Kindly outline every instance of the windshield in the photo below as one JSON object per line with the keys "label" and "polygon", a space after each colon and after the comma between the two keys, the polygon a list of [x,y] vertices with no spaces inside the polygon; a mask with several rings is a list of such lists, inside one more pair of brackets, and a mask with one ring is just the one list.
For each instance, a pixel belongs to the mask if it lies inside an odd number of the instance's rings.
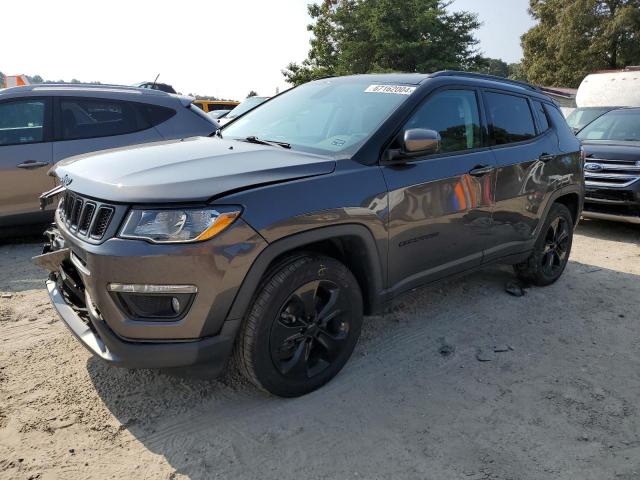
{"label": "windshield", "polygon": [[604,114],[612,109],[611,107],[603,107],[599,108],[579,108],[575,110],[568,116],[566,120],[570,127],[576,132],[580,130],[597,118]]}
{"label": "windshield", "polygon": [[577,135],[580,140],[603,140],[626,141],[640,141],[640,109],[619,109],[608,112],[588,125]]}
{"label": "windshield", "polygon": [[234,118],[239,116],[250,110],[268,99],[268,97],[258,97],[254,96],[247,99],[240,104],[234,108],[228,113],[227,118]]}
{"label": "windshield", "polygon": [[408,86],[396,86],[390,87],[371,85],[371,79],[353,77],[348,79],[329,79],[311,82],[288,91],[251,111],[223,128],[221,132],[224,138],[244,139],[250,137],[290,144],[292,148],[323,154],[340,154],[353,153],[410,94],[416,88]]}

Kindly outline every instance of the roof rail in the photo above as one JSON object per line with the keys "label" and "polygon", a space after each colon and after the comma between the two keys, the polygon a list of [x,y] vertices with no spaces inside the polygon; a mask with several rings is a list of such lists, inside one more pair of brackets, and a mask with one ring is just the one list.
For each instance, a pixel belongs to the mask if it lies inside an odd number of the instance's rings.
{"label": "roof rail", "polygon": [[72,88],[84,89],[107,90],[112,89],[136,91],[143,91],[146,93],[169,95],[165,92],[158,90],[138,87],[129,85],[107,84],[74,83],[62,83],[49,82],[45,83],[34,83],[26,86],[16,87],[10,87],[13,89],[18,88],[24,91],[32,91],[36,89],[47,88],[61,88],[74,89]]}
{"label": "roof rail", "polygon": [[523,81],[515,80],[510,79],[493,75],[474,72],[470,72],[450,70],[445,70],[436,72],[430,75],[430,77],[455,76],[482,79],[504,83],[508,83],[514,85],[529,89],[537,92],[541,92],[540,88]]}

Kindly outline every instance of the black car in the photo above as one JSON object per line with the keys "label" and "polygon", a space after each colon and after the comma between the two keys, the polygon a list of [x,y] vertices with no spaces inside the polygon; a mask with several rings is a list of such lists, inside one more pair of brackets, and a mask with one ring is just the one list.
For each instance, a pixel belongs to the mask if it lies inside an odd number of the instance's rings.
{"label": "black car", "polygon": [[589,218],[596,218],[640,224],[640,108],[618,108],[605,113],[582,129],[577,136],[582,141],[586,155],[585,166],[585,179],[586,189],[583,216]]}
{"label": "black car", "polygon": [[167,368],[200,365],[213,375],[221,371],[233,350],[240,369],[257,386],[280,396],[296,396],[312,391],[332,379],[349,359],[359,336],[364,314],[376,313],[401,293],[425,284],[498,262],[513,264],[518,275],[534,285],[549,285],[559,278],[568,262],[574,229],[582,210],[584,183],[580,145],[555,103],[529,84],[459,72],[367,75],[317,80],[282,93],[231,122],[211,138],[194,138],[89,155],[59,163],[54,173],[67,184],[45,252],[35,260],[52,272],[47,287],[53,304],[68,327],[91,352],[111,364],[137,368]]}

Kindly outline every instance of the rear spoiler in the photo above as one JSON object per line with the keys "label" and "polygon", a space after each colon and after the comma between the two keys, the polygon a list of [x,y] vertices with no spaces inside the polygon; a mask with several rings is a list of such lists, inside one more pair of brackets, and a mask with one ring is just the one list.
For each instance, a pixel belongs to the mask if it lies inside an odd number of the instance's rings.
{"label": "rear spoiler", "polygon": [[183,95],[176,95],[180,101],[181,105],[188,108],[192,103],[195,99],[195,98],[189,96]]}

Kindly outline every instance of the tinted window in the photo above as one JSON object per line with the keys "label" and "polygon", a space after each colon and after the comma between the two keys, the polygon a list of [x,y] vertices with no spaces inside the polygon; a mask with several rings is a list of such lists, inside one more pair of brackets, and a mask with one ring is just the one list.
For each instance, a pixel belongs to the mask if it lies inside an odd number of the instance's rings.
{"label": "tinted window", "polygon": [[418,128],[436,130],[441,135],[441,152],[447,152],[461,151],[481,147],[481,135],[479,113],[476,94],[472,91],[462,90],[448,90],[436,94],[427,100],[412,117],[406,125],[405,129]]}
{"label": "tinted window", "polygon": [[60,103],[62,138],[64,140],[91,138],[128,134],[151,127],[141,110],[134,103],[95,99],[62,99]]}
{"label": "tinted window", "polygon": [[546,114],[545,110],[541,102],[533,101],[533,106],[538,119],[538,124],[540,128],[540,132],[546,132],[550,128],[549,121]]}
{"label": "tinted window", "polygon": [[156,126],[166,121],[175,115],[176,111],[172,109],[158,106],[150,105],[140,105],[144,112],[145,112],[146,118],[150,126]]}
{"label": "tinted window", "polygon": [[534,123],[528,101],[525,98],[506,94],[502,94],[490,92],[486,92],[485,95],[487,106],[489,121],[492,123],[493,145],[499,145],[523,141],[535,137],[535,130]]}
{"label": "tinted window", "polygon": [[0,146],[4,145],[21,144],[39,142],[43,141],[45,106],[44,100],[26,100],[0,104]]}
{"label": "tinted window", "polygon": [[632,141],[636,142],[640,141],[640,109],[618,109],[605,114],[592,122],[579,132],[578,137],[583,140],[603,140],[626,141]]}

